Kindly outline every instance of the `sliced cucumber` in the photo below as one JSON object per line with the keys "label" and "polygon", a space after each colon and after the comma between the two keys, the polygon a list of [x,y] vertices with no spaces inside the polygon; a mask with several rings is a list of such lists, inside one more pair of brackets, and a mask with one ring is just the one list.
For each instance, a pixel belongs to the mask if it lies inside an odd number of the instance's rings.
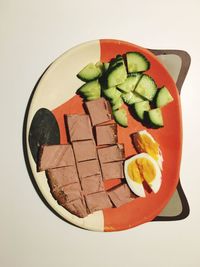
{"label": "sliced cucumber", "polygon": [[136,72],[142,72],[148,70],[150,66],[150,64],[149,62],[144,55],[138,52],[129,52],[127,53],[126,54],[126,58],[128,71],[129,73]]}
{"label": "sliced cucumber", "polygon": [[168,89],[164,86],[162,88],[158,90],[158,93],[157,93],[155,102],[157,107],[160,108],[158,107],[162,107],[166,105],[174,100]]}
{"label": "sliced cucumber", "polygon": [[149,76],[145,74],[144,74],[139,81],[135,89],[135,93],[136,92],[143,97],[149,100],[150,101],[152,101],[157,91],[157,87],[153,79]]}
{"label": "sliced cucumber", "polygon": [[100,77],[101,76],[101,72],[100,68],[96,66],[92,63],[90,63],[82,69],[77,75],[77,77],[83,81],[85,81],[85,82],[94,80]]}
{"label": "sliced cucumber", "polygon": [[141,77],[141,74],[134,74],[134,75],[127,77],[127,78],[124,83],[118,85],[117,88],[124,92],[127,92],[134,91],[135,88],[138,82]]}
{"label": "sliced cucumber", "polygon": [[105,62],[103,63],[104,69],[104,71],[107,71],[109,67],[110,63],[109,62]]}
{"label": "sliced cucumber", "polygon": [[86,83],[78,89],[76,93],[80,95],[87,100],[94,100],[100,98],[101,92],[101,87],[98,81],[99,80],[93,80],[95,81],[91,81],[87,83]]}
{"label": "sliced cucumber", "polygon": [[101,74],[102,75],[104,71],[104,64],[100,61],[99,61],[94,65],[100,70]]}
{"label": "sliced cucumber", "polygon": [[148,118],[150,122],[153,126],[160,127],[164,126],[162,114],[162,112],[160,108],[155,108],[157,109],[153,109],[149,111],[148,112]]}
{"label": "sliced cucumber", "polygon": [[122,98],[126,104],[130,105],[138,102],[144,101],[144,99],[136,93],[134,92],[128,92],[130,93],[126,93],[122,94]]}
{"label": "sliced cucumber", "polygon": [[119,63],[125,64],[124,61],[123,57],[121,55],[117,55],[115,58],[110,61],[110,68],[114,67]]}
{"label": "sliced cucumber", "polygon": [[127,114],[125,109],[119,109],[113,112],[113,114],[114,118],[118,124],[124,127],[127,127],[128,125],[128,121]]}
{"label": "sliced cucumber", "polygon": [[145,101],[139,102],[134,104],[134,109],[136,114],[139,119],[143,121],[144,120],[144,116],[145,112],[150,110],[149,100],[148,102],[147,100]]}
{"label": "sliced cucumber", "polygon": [[103,94],[110,100],[112,99],[116,99],[120,97],[122,93],[118,90],[117,91],[116,87],[113,87],[103,90]]}
{"label": "sliced cucumber", "polygon": [[123,105],[123,101],[121,97],[120,97],[117,99],[111,100],[112,110],[114,111],[118,109]]}
{"label": "sliced cucumber", "polygon": [[126,69],[124,64],[120,62],[121,63],[117,63],[115,67],[109,68],[110,70],[107,77],[107,82],[108,88],[113,87],[122,83],[126,80],[127,76],[127,74]]}

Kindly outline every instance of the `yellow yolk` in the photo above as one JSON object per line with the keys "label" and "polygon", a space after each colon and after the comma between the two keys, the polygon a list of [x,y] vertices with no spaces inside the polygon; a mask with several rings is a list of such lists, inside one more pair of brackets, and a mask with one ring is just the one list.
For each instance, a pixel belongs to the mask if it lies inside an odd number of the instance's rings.
{"label": "yellow yolk", "polygon": [[145,152],[149,154],[151,156],[156,160],[158,160],[159,151],[159,147],[158,143],[154,142],[148,135],[143,134],[139,134],[136,138],[138,149],[139,147],[140,152]]}
{"label": "yellow yolk", "polygon": [[151,183],[154,179],[156,175],[156,171],[154,166],[152,162],[148,159],[144,158],[138,158],[130,163],[128,166],[128,174],[131,179],[136,182],[140,184],[144,181],[142,180],[148,181],[146,182]]}
{"label": "yellow yolk", "polygon": [[138,167],[137,164],[136,160],[135,160],[131,162],[130,163],[128,166],[128,174],[131,179],[136,182],[140,184],[143,182],[143,179],[141,175]]}

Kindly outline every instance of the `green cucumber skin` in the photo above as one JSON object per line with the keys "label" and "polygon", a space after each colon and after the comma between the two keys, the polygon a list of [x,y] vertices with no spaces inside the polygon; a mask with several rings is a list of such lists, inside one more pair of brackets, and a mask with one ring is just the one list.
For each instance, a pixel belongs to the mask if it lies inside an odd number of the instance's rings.
{"label": "green cucumber skin", "polygon": [[119,98],[122,94],[116,87],[110,87],[112,88],[104,89],[103,92],[104,96],[109,100],[111,100]]}
{"label": "green cucumber skin", "polygon": [[[147,71],[150,67],[150,63],[144,55],[139,52],[127,52],[126,54],[126,58],[128,73],[135,73]],[[129,65],[131,64],[130,60],[130,56],[132,55],[137,58],[140,58],[143,62],[141,63],[145,65],[146,66],[141,69],[141,66],[139,69],[130,69],[133,68]],[[138,66],[136,67],[138,68]]]}
{"label": "green cucumber skin", "polygon": [[[159,108],[155,108],[157,109],[150,110],[148,113],[147,111],[146,118],[149,124],[152,128],[159,128],[164,127],[163,117],[162,114],[162,110]],[[155,120],[155,114],[154,116],[152,115],[151,114],[152,111],[156,111],[154,110],[159,110],[160,112],[161,118],[161,122],[158,122],[156,118]]]}
{"label": "green cucumber skin", "polygon": [[115,101],[111,100],[110,103],[112,107],[113,112],[114,111],[120,108],[123,104],[124,103],[121,97],[120,98],[113,100]]}
{"label": "green cucumber skin", "polygon": [[91,79],[82,78],[81,76],[77,74],[77,79],[78,77],[81,81],[86,82],[88,82],[93,81],[97,79],[102,75],[100,74],[97,76]]}
{"label": "green cucumber skin", "polygon": [[[92,81],[98,79],[102,74],[102,73],[99,67],[96,66],[92,63],[90,63],[84,67],[77,75],[78,78],[83,81],[86,82]],[[89,65],[92,65],[94,69],[92,70],[95,71],[96,71],[96,74],[92,77],[88,78],[84,77],[88,75],[87,72],[90,72],[90,70],[86,70],[88,66],[89,69]]]}
{"label": "green cucumber skin", "polygon": [[114,118],[118,125],[119,124],[121,126],[126,128],[127,126],[128,128],[128,121],[127,114],[125,109],[119,109],[115,111],[113,111],[113,116]]}
{"label": "green cucumber skin", "polygon": [[101,94],[101,87],[98,81],[99,80],[93,80],[95,81],[91,81],[84,84],[76,91],[76,95],[77,94],[84,98],[85,99],[89,99],[93,98],[97,99],[100,98]]}
{"label": "green cucumber skin", "polygon": [[[117,63],[116,66],[109,68],[107,72],[107,88],[113,87],[118,85],[119,84],[124,82],[127,77],[127,74],[126,69],[124,64],[120,62],[121,63]],[[121,68],[123,72],[123,76],[124,76],[119,82],[119,79],[117,83],[117,81],[113,82],[112,80],[112,76],[117,74],[114,73],[118,71],[117,70],[120,68]]]}
{"label": "green cucumber skin", "polygon": [[[133,110],[136,116],[136,118],[142,122],[145,122],[146,120],[145,112],[149,111],[150,109],[150,105],[148,100],[144,100],[146,101],[142,101],[134,104],[133,106]],[[143,113],[141,114],[140,110],[142,110]]]}
{"label": "green cucumber skin", "polygon": [[131,91],[134,91],[142,76],[141,74],[135,74],[133,75],[129,76],[131,75],[129,75],[124,82],[124,83],[117,85],[117,88],[123,92],[126,92],[127,93]]}
{"label": "green cucumber skin", "polygon": [[[157,92],[157,86],[153,78],[150,76],[146,74],[143,74],[136,86],[135,91],[137,93],[142,97],[150,101],[154,101],[153,100]],[[148,83],[150,83],[151,88],[144,88],[144,85],[142,85],[148,81]],[[150,91],[151,89],[151,93]]]}
{"label": "green cucumber skin", "polygon": [[105,73],[109,68],[110,63],[108,62],[104,62],[103,64],[104,70]]}
{"label": "green cucumber skin", "polygon": [[168,89],[164,86],[160,88],[157,93],[155,97],[155,104],[157,108],[163,107],[167,105],[173,101],[174,100]]}
{"label": "green cucumber skin", "polygon": [[137,93],[132,92],[128,92],[130,93],[126,93],[122,94],[122,98],[124,102],[128,105],[131,105],[138,102],[144,101],[144,99],[138,95],[135,94]]}

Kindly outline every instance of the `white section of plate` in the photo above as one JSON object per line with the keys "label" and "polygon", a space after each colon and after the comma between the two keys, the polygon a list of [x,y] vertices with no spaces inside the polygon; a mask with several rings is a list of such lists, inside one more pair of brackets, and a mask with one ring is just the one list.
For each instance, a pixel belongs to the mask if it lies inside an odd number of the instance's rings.
{"label": "white section of plate", "polygon": [[103,212],[99,211],[89,215],[84,218],[80,218],[72,214],[58,204],[51,194],[45,173],[43,172],[38,173],[36,170],[36,165],[34,161],[29,147],[28,138],[31,122],[37,110],[41,108],[45,108],[52,110],[64,103],[73,96],[75,95],[75,91],[80,87],[82,83],[75,75],[89,62],[96,62],[100,60],[100,45],[99,40],[96,40],[79,45],[67,51],[52,63],[42,77],[38,84],[32,99],[28,115],[26,137],[27,149],[30,165],[37,184],[42,194],[50,206],[61,216],[66,220],[78,226],[89,230],[98,231],[104,231],[104,221]]}

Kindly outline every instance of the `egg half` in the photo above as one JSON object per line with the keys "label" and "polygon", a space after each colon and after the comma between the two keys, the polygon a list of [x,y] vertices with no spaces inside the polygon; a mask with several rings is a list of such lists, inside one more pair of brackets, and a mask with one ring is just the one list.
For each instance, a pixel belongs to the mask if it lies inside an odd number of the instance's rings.
{"label": "egg half", "polygon": [[152,135],[145,130],[143,130],[138,132],[133,135],[133,139],[134,145],[136,149],[139,153],[143,153],[144,152],[148,154],[157,161],[158,164],[161,170],[162,170],[162,166],[163,160],[162,153],[160,149],[159,145],[155,140]]}
{"label": "egg half", "polygon": [[126,160],[124,166],[124,171],[126,180],[132,192],[141,197],[145,197],[146,196],[145,191],[143,185],[144,180],[149,186],[154,193],[157,193],[160,188],[162,180],[161,179],[161,172],[159,167],[157,163],[153,157],[146,153],[140,153]]}

